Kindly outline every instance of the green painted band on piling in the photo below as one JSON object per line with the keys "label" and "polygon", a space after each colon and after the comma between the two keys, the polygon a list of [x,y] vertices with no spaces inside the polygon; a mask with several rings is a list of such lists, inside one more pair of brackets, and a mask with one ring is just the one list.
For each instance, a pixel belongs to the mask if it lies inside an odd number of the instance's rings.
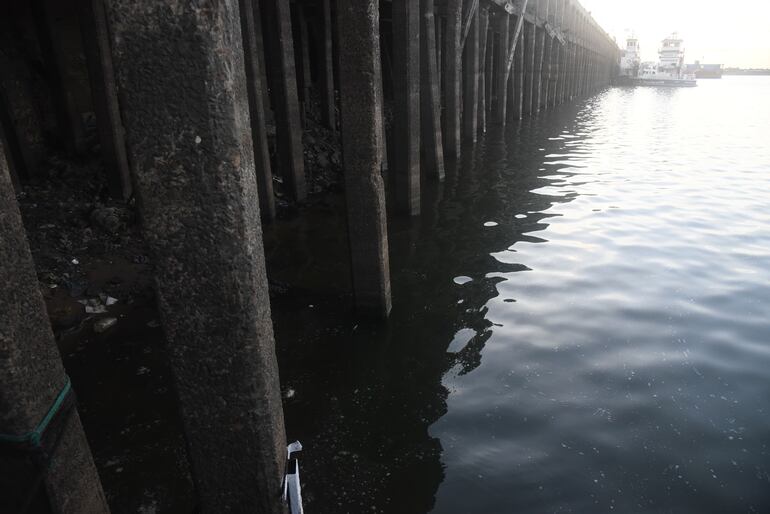
{"label": "green painted band on piling", "polygon": [[51,421],[58,413],[71,391],[71,382],[69,377],[65,375],[66,381],[59,393],[44,417],[32,431],[21,435],[7,434],[0,433],[0,444],[23,445],[29,444],[34,450],[42,447],[42,439]]}

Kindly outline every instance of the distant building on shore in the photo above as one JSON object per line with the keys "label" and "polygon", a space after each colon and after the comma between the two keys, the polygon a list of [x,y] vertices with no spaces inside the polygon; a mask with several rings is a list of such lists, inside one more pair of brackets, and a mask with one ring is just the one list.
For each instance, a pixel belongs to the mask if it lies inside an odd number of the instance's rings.
{"label": "distant building on shore", "polygon": [[730,67],[724,69],[724,75],[770,75],[770,69],[764,68],[753,68],[747,69]]}
{"label": "distant building on shore", "polygon": [[700,61],[695,61],[695,64],[686,64],[686,72],[695,75],[697,79],[721,78],[723,74],[723,64],[701,64]]}

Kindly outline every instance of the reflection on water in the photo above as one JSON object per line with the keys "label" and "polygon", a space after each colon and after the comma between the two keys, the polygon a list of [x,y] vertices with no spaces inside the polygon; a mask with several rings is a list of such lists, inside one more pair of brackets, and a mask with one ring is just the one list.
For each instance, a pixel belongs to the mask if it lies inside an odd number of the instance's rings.
{"label": "reflection on water", "polygon": [[271,279],[289,285],[273,299],[284,384],[293,391],[286,401],[288,435],[305,443],[303,462],[308,508],[314,512],[464,513],[473,512],[768,512],[770,508],[770,325],[770,147],[765,140],[770,121],[770,79],[743,77],[701,82],[699,88],[686,90],[610,89],[587,102],[511,126],[504,135],[491,133],[440,185],[425,184],[423,214],[415,220],[390,219],[394,310],[388,326],[358,324],[349,314],[348,279],[339,205],[320,208],[311,221],[281,224],[266,233]]}

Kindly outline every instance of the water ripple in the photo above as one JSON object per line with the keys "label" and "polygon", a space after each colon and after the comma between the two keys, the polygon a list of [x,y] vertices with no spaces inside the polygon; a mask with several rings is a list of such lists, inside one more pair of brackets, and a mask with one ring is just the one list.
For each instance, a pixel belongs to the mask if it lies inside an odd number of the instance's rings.
{"label": "water ripple", "polygon": [[[470,194],[457,197],[473,207],[453,224],[451,238],[488,251],[487,270],[478,269],[479,260],[455,273],[499,279],[481,305],[492,330],[471,373],[448,372],[443,379],[449,394],[446,414],[430,427],[430,433],[441,440],[446,477],[438,492],[435,512],[767,512],[770,507],[770,378],[770,146],[766,141],[770,120],[770,79],[726,78],[685,91],[609,90],[588,102],[573,120],[552,113],[498,145],[487,143],[481,171],[458,179],[473,182]],[[496,230],[477,237],[463,227],[498,219]],[[460,348],[472,333],[462,330],[452,348]]]}

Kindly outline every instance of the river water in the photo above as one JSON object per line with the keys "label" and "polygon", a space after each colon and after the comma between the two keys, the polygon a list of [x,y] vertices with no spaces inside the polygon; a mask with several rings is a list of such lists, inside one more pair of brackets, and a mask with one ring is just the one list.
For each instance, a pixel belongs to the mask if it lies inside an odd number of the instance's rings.
{"label": "river water", "polygon": [[491,132],[440,185],[424,183],[422,216],[413,220],[389,220],[394,299],[393,317],[386,326],[358,322],[349,315],[345,241],[341,237],[339,208],[318,209],[313,222],[287,223],[266,233],[270,279],[291,281],[290,293],[273,301],[289,436],[306,444],[301,460],[308,513],[425,513],[668,512],[683,513],[770,512],[770,142],[770,77],[727,77],[687,89],[610,88],[587,100],[509,126],[504,134]]}

